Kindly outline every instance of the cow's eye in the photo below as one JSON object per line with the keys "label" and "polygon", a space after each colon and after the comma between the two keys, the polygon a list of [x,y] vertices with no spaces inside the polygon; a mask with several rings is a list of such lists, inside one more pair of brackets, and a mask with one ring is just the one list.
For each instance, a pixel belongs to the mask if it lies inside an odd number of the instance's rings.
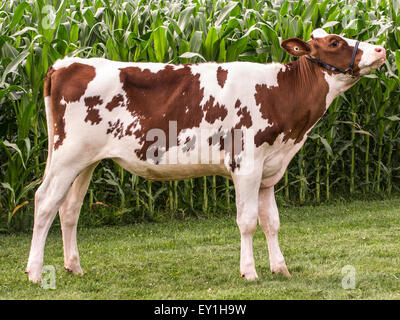
{"label": "cow's eye", "polygon": [[330,45],[330,47],[337,47],[339,44],[340,43],[336,40],[334,40]]}

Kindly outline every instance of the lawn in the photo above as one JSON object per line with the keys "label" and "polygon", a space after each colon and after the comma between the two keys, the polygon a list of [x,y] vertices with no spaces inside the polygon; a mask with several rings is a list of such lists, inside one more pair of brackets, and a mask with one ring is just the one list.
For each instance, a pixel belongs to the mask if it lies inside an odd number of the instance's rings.
{"label": "lawn", "polygon": [[[31,234],[23,233],[10,235],[0,234],[0,299],[7,299],[400,299],[400,199],[381,201],[359,201],[327,205],[280,208],[281,222],[280,242],[292,279],[287,279],[282,276],[270,274],[266,240],[259,227],[254,238],[254,251],[259,279],[254,282],[248,282],[239,277],[239,263],[240,235],[233,216],[205,219],[170,220],[156,223],[144,223],[120,227],[83,228],[77,233],[84,276],[73,276],[63,270],[62,244],[60,230],[54,229],[50,232],[45,249],[45,265],[54,265],[56,272],[56,289],[44,289],[28,282],[24,270],[28,257]],[[342,268],[348,264],[355,269],[355,289],[342,289]]]}

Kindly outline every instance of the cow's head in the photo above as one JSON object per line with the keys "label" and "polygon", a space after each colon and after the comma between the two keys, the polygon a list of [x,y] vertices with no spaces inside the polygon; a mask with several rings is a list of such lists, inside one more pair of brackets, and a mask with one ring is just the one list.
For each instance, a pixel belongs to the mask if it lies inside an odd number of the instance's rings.
{"label": "cow's head", "polygon": [[[306,42],[298,38],[291,38],[286,40],[281,43],[282,48],[290,54],[294,56],[306,56],[312,62],[316,63],[322,68],[341,76],[337,77],[344,81],[350,81],[355,78],[365,75],[381,66],[384,62],[386,58],[386,50],[381,46],[374,45],[364,42],[358,42],[358,48],[355,48],[358,41],[349,39],[333,34],[328,34],[322,29],[316,29],[311,35],[311,40]],[[349,69],[353,57],[354,62],[353,67]],[[340,71],[347,71],[346,73]]]}

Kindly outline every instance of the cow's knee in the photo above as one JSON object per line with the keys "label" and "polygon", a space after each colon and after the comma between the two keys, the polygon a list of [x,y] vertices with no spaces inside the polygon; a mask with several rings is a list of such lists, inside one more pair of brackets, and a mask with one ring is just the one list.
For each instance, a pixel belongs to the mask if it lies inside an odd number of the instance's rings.
{"label": "cow's knee", "polygon": [[274,236],[278,234],[280,229],[280,221],[278,216],[276,215],[268,214],[270,213],[266,212],[262,215],[260,213],[259,222],[260,226],[264,232],[265,233]]}
{"label": "cow's knee", "polygon": [[79,212],[83,202],[67,201],[61,206],[59,211],[61,223],[63,228],[72,228],[77,226]]}
{"label": "cow's knee", "polygon": [[35,194],[35,209],[34,224],[35,228],[40,229],[46,228],[48,224],[50,219],[54,216],[54,208],[56,205],[51,198],[46,195],[46,191],[43,191],[43,189],[39,189]]}
{"label": "cow's knee", "polygon": [[257,225],[257,218],[256,214],[251,214],[248,216],[245,214],[241,214],[243,215],[238,216],[236,220],[238,226],[241,233],[241,235],[245,236],[249,235],[253,235],[256,229]]}

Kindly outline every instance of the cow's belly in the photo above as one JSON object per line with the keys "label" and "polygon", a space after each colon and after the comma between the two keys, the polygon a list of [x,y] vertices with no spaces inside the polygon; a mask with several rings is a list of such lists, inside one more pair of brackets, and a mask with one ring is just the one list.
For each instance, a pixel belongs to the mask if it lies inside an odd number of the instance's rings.
{"label": "cow's belly", "polygon": [[227,177],[231,176],[224,164],[153,164],[146,161],[136,160],[138,161],[131,161],[127,159],[119,158],[114,158],[112,159],[125,169],[132,173],[147,179],[160,181],[165,180],[177,180],[186,179],[210,175],[219,175]]}

